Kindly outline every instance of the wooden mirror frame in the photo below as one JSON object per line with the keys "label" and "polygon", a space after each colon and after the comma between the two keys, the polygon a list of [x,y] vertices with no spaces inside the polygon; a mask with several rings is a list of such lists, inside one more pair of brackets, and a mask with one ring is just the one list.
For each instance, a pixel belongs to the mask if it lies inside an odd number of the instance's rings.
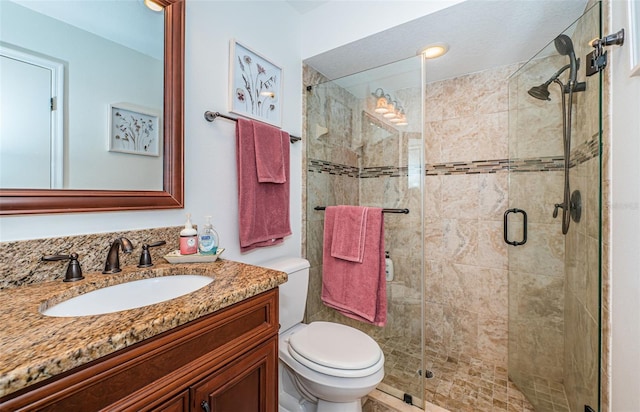
{"label": "wooden mirror frame", "polygon": [[185,0],[153,0],[165,7],[164,78],[164,98],[163,191],[74,190],[10,189],[0,189],[0,215],[64,213],[182,208],[184,200],[184,188],[183,133],[184,60]]}

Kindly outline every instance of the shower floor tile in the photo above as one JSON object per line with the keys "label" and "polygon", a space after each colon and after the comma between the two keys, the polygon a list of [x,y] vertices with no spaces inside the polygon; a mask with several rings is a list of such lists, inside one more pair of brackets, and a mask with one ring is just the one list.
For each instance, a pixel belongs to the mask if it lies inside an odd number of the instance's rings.
{"label": "shower floor tile", "polygon": [[427,369],[434,373],[433,378],[425,379],[425,400],[454,412],[504,412],[533,412],[534,408],[515,385],[509,380],[506,369],[474,358],[463,356],[439,355],[434,352],[427,351]]}
{"label": "shower floor tile", "polygon": [[421,367],[421,342],[413,342],[409,339],[400,337],[394,337],[392,338],[378,338],[377,341],[385,355],[385,376],[382,383],[387,387],[394,388],[390,392],[398,392],[392,394],[401,398],[402,393],[408,393],[419,402],[423,394],[421,380],[418,372]]}

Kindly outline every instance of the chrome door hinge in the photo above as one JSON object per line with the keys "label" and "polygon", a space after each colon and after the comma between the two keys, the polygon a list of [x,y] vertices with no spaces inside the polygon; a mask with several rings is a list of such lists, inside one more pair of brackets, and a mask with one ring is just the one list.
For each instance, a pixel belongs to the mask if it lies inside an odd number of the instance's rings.
{"label": "chrome door hinge", "polygon": [[625,36],[624,28],[617,32],[618,33],[611,34],[601,39],[595,39],[590,42],[590,45],[595,49],[587,55],[587,60],[588,64],[586,68],[586,75],[590,76],[603,70],[607,64],[607,51],[602,50],[604,47],[614,45],[623,45]]}
{"label": "chrome door hinge", "polygon": [[50,109],[51,111],[55,111],[56,109],[56,99],[57,98],[54,97],[50,98]]}

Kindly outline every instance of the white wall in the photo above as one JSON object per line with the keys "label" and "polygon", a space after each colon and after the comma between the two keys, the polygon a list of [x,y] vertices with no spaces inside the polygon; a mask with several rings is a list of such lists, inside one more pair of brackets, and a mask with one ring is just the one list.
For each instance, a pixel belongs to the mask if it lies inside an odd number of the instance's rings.
{"label": "white wall", "polygon": [[299,15],[283,2],[248,2],[188,0],[186,12],[185,97],[185,210],[100,213],[60,214],[0,218],[0,241],[18,240],[178,225],[183,225],[185,212],[192,212],[194,223],[204,223],[204,215],[214,215],[213,222],[221,238],[221,246],[227,248],[224,257],[252,263],[267,259],[271,255],[300,255],[301,209],[301,143],[291,145],[291,220],[293,235],[287,238],[284,244],[241,255],[238,247],[237,202],[235,163],[235,123],[220,119],[212,123],[204,121],[203,114],[206,110],[226,112],[228,107],[228,75],[229,39],[234,38],[283,67],[284,88],[283,99],[283,128],[292,134],[300,136],[302,117],[301,109],[302,87],[300,27]]}
{"label": "white wall", "polygon": [[[612,199],[611,212],[611,283],[612,341],[611,412],[640,412],[640,253],[640,151],[640,77],[630,77],[630,51],[632,46],[638,47],[630,37],[628,10],[629,0],[611,0],[611,26],[612,32],[624,27],[627,35],[623,47],[611,47],[612,104],[610,110],[612,133],[611,158]],[[640,41],[640,33],[635,33],[636,41]]]}
{"label": "white wall", "polygon": [[281,245],[259,249],[244,255],[239,254],[235,148],[235,123],[224,119],[219,119],[210,124],[203,117],[205,110],[227,112],[229,91],[229,46],[232,38],[262,55],[283,68],[283,129],[296,136],[302,136],[302,78],[300,33],[301,29],[296,12],[283,2],[250,2],[187,0],[186,63],[185,146],[186,150],[185,179],[187,183],[187,210],[192,212],[197,223],[203,222],[203,215],[212,214],[214,224],[221,238],[221,245],[226,248],[225,257],[253,263],[265,260],[272,256],[301,255],[301,143],[291,144],[291,222],[293,234]]}

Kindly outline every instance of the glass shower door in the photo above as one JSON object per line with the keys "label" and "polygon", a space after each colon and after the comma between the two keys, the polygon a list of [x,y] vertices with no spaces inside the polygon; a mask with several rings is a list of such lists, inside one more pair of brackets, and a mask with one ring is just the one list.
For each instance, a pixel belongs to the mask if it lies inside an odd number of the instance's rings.
{"label": "glass shower door", "polygon": [[[424,163],[423,157],[421,57],[415,57],[331,81],[309,67],[305,68],[305,84],[311,85],[306,95],[307,154],[306,256],[311,263],[307,318],[308,322],[322,320],[346,324],[361,330],[376,340],[385,355],[385,377],[378,389],[422,408],[424,386],[422,370],[424,365],[423,266],[424,251],[422,225],[422,211]],[[387,324],[381,328],[351,319],[321,303],[324,213],[316,206],[355,205],[409,210],[409,213],[384,213],[385,249],[394,269],[387,273]],[[378,99],[386,95],[387,105],[392,103],[400,116],[391,119],[376,111]]]}
{"label": "glass shower door", "polygon": [[600,170],[601,93],[600,75],[586,76],[587,55],[591,50],[589,40],[600,36],[600,3],[585,12],[583,16],[514,74],[509,80],[509,211],[505,216],[505,239],[509,244],[509,377],[538,411],[585,411],[585,405],[599,411],[600,309]]}

